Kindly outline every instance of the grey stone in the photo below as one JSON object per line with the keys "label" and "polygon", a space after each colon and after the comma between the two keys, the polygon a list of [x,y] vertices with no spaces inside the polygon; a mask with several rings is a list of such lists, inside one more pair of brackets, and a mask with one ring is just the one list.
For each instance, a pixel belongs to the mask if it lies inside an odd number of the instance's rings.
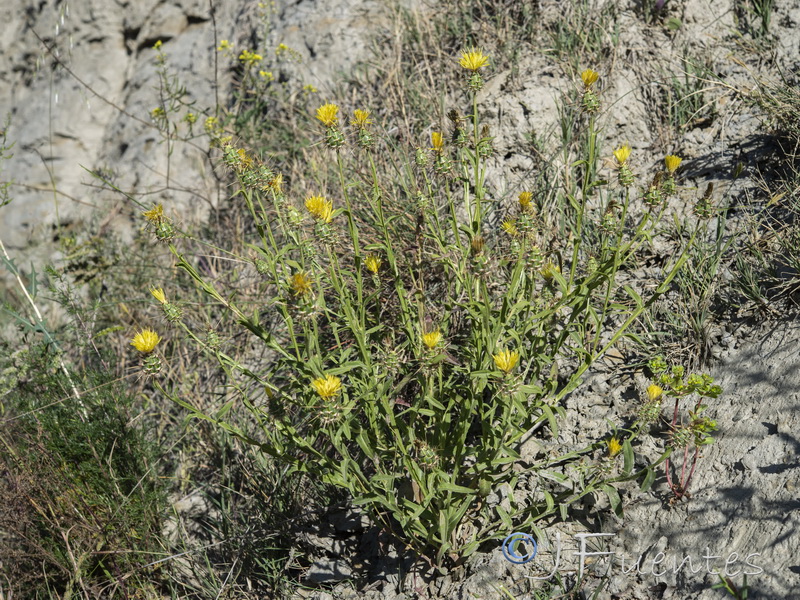
{"label": "grey stone", "polygon": [[314,562],[309,568],[304,577],[305,581],[314,584],[319,584],[343,581],[350,578],[352,574],[352,568],[341,559],[335,559],[323,558]]}

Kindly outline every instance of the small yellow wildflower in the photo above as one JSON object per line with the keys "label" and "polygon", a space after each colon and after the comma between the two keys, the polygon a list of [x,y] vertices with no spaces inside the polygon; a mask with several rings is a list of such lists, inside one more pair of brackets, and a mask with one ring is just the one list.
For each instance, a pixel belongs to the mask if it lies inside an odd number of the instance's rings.
{"label": "small yellow wildflower", "polygon": [[669,155],[665,157],[665,165],[667,170],[670,174],[674,174],[677,169],[680,165],[683,159],[675,155]]}
{"label": "small yellow wildflower", "polygon": [[144,329],[135,335],[131,342],[131,344],[140,352],[144,354],[148,354],[152,352],[161,339],[156,332],[148,328],[149,329]]}
{"label": "small yellow wildflower", "polygon": [[263,58],[262,56],[254,52],[247,50],[243,50],[238,57],[240,61],[249,65],[255,64],[256,62],[260,62]]}
{"label": "small yellow wildflower", "polygon": [[164,217],[163,210],[163,206],[160,204],[156,204],[151,210],[143,212],[143,215],[149,223],[159,223]]}
{"label": "small yellow wildflower", "polygon": [[333,207],[332,202],[321,196],[311,196],[305,200],[305,205],[310,214],[327,223],[331,221],[332,217]]}
{"label": "small yellow wildflower", "polygon": [[311,279],[305,272],[301,271],[292,276],[290,283],[294,294],[298,296],[304,296],[311,292]]}
{"label": "small yellow wildflower", "polygon": [[167,300],[164,292],[162,288],[150,288],[150,292],[157,301],[162,304],[166,304]]}
{"label": "small yellow wildflower", "polygon": [[599,73],[598,73],[591,69],[586,69],[581,73],[581,77],[585,87],[587,89],[591,88],[594,83],[599,79]]}
{"label": "small yellow wildflower", "polygon": [[520,205],[523,210],[527,210],[531,204],[532,196],[532,192],[520,192],[518,199]]}
{"label": "small yellow wildflower", "polygon": [[518,235],[518,229],[515,220],[504,220],[501,225],[504,231],[510,236],[514,237]]}
{"label": "small yellow wildflower", "polygon": [[663,393],[663,389],[655,384],[651,384],[647,389],[647,395],[650,402],[655,402],[661,397]]}
{"label": "small yellow wildflower", "polygon": [[541,268],[540,272],[543,277],[548,283],[552,281],[556,273],[560,273],[560,268],[551,261],[549,261]]}
{"label": "small yellow wildflower", "polygon": [[283,180],[283,176],[280,172],[267,183],[267,188],[272,191],[276,194],[280,194],[282,192]]}
{"label": "small yellow wildflower", "polygon": [[463,51],[459,60],[459,64],[466,69],[474,72],[488,64],[488,57],[483,53],[481,49],[473,49],[475,48]]}
{"label": "small yellow wildflower", "polygon": [[282,53],[290,52],[290,48],[285,44],[281,43],[277,46],[276,50],[276,54],[279,55],[284,54]]}
{"label": "small yellow wildflower", "polygon": [[220,41],[220,45],[217,47],[217,51],[221,51],[228,50],[232,49],[233,45],[226,39],[224,39]]}
{"label": "small yellow wildflower", "polygon": [[325,375],[327,376],[314,380],[311,384],[312,386],[319,396],[324,399],[330,399],[337,395],[341,389],[341,380],[337,377],[330,375]]}
{"label": "small yellow wildflower", "polygon": [[377,274],[382,262],[381,258],[378,255],[371,254],[366,257],[365,261],[365,265],[368,270],[373,273]]}
{"label": "small yellow wildflower", "polygon": [[438,328],[430,332],[423,334],[422,340],[426,347],[431,350],[435,348],[440,342],[442,338],[442,334]]}
{"label": "small yellow wildflower", "polygon": [[367,111],[359,109],[354,110],[354,117],[351,121],[351,125],[361,128],[365,127],[373,122],[369,117],[370,113]]}
{"label": "small yellow wildflower", "polygon": [[622,449],[622,445],[618,439],[614,436],[607,441],[608,452],[610,457],[616,456]]}
{"label": "small yellow wildflower", "polygon": [[629,157],[631,153],[631,147],[627,144],[612,152],[614,156],[620,165],[624,165]]}
{"label": "small yellow wildflower", "polygon": [[318,93],[318,89],[312,84],[305,84],[303,88],[304,93],[309,94],[314,93]]}
{"label": "small yellow wildflower", "polygon": [[157,50],[159,50],[160,49],[162,45],[162,41],[161,40],[157,40],[154,45],[153,48]]}
{"label": "small yellow wildflower", "polygon": [[498,369],[507,374],[515,367],[519,360],[519,352],[516,350],[512,351],[508,350],[504,350],[492,356]]}
{"label": "small yellow wildflower", "polygon": [[274,76],[272,72],[263,70],[259,70],[259,76],[267,81],[272,81],[274,80]]}
{"label": "small yellow wildflower", "polygon": [[337,105],[331,103],[327,103],[317,109],[316,118],[322,122],[327,127],[332,127],[336,125],[337,121],[337,115],[339,108]]}
{"label": "small yellow wildflower", "polygon": [[441,132],[432,132],[431,137],[431,141],[433,149],[435,152],[439,153],[443,152],[444,147],[444,143],[443,136]]}

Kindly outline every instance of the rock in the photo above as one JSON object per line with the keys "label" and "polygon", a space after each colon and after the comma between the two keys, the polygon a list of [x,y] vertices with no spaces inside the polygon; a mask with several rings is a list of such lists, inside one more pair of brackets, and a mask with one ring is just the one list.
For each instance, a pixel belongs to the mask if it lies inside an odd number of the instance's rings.
{"label": "rock", "polygon": [[304,576],[304,580],[312,584],[316,584],[329,583],[343,581],[350,578],[352,574],[352,569],[342,559],[335,559],[323,558],[314,562],[309,568]]}

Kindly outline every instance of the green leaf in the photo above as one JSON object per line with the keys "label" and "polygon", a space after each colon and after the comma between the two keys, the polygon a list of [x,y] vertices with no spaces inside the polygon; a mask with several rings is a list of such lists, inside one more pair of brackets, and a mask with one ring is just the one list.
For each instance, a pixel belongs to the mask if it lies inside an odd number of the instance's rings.
{"label": "green leaf", "polygon": [[620,497],[616,489],[610,485],[605,484],[601,486],[600,485],[600,489],[605,492],[609,500],[611,508],[618,517],[623,518],[622,502]]}
{"label": "green leaf", "polygon": [[655,479],[655,471],[649,467],[645,469],[645,476],[642,482],[640,489],[642,491],[647,491],[652,485]]}
{"label": "green leaf", "polygon": [[506,528],[507,527],[510,531],[513,527],[513,523],[511,518],[509,514],[499,504],[495,507],[497,513]]}
{"label": "green leaf", "polygon": [[440,490],[446,491],[463,494],[475,494],[478,492],[471,488],[454,484],[450,482],[446,482],[440,485]]}
{"label": "green leaf", "polygon": [[623,456],[624,460],[623,467],[623,471],[625,475],[629,475],[631,473],[634,463],[634,453],[629,439],[625,439],[623,442]]}

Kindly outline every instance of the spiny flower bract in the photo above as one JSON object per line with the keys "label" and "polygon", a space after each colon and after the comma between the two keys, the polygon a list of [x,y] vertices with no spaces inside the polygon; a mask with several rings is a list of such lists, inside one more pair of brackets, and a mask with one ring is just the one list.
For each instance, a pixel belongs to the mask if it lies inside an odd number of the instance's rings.
{"label": "spiny flower bract", "polygon": [[650,402],[654,402],[660,398],[663,393],[663,389],[657,385],[651,384],[647,389],[647,395]]}
{"label": "spiny flower bract", "polygon": [[483,53],[481,49],[477,49],[473,48],[462,52],[459,60],[459,64],[466,69],[474,72],[488,64],[488,56]]}
{"label": "spiny flower bract", "polygon": [[158,334],[154,331],[148,328],[146,328],[137,333],[132,340],[131,343],[138,351],[144,354],[150,354],[161,340]]}
{"label": "spiny flower bract", "polygon": [[526,191],[519,194],[518,200],[520,205],[523,210],[527,209],[530,206],[532,198],[532,193]]}
{"label": "spiny flower bract", "polygon": [[342,386],[339,378],[331,375],[327,375],[324,377],[318,378],[312,381],[311,385],[319,396],[324,399],[330,399],[337,395]]}

